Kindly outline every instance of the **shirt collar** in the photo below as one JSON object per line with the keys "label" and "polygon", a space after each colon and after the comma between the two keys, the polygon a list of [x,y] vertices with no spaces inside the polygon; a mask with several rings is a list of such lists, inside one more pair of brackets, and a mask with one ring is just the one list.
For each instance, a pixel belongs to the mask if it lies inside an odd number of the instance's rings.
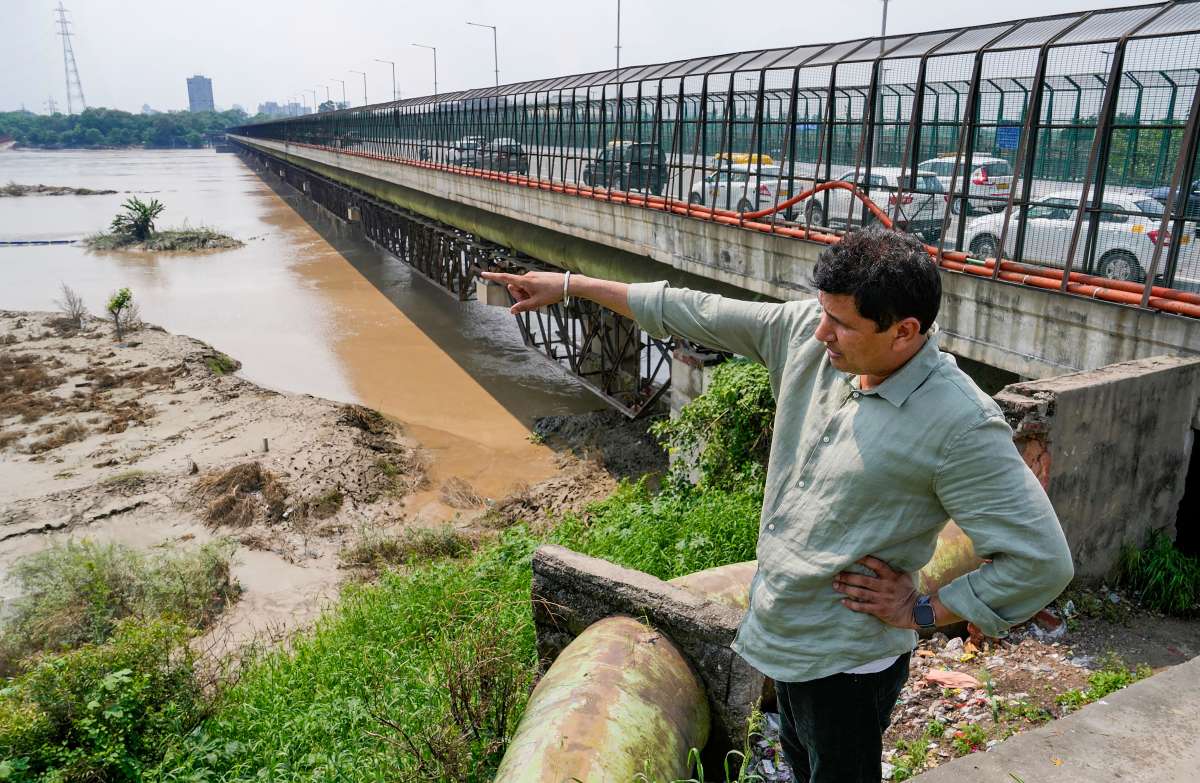
{"label": "shirt collar", "polygon": [[[866,394],[876,394],[899,408],[907,399],[928,377],[940,362],[940,353],[938,345],[939,327],[935,322],[928,331],[924,345],[900,368],[889,376],[880,384],[872,389],[862,392]],[[857,378],[851,375],[851,382],[857,387]]]}

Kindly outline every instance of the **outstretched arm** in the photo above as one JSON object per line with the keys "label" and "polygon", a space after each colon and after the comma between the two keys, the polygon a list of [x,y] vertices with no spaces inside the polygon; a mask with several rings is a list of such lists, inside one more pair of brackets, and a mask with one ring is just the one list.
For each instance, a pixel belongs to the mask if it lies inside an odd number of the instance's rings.
{"label": "outstretched arm", "polygon": [[[511,314],[518,314],[563,301],[565,274],[556,272],[531,271],[521,275],[493,272],[481,272],[484,279],[504,285],[516,301],[510,309]],[[569,280],[569,295],[588,299],[627,318],[634,317],[628,302],[628,284],[619,282],[590,278],[580,274],[572,273]]]}

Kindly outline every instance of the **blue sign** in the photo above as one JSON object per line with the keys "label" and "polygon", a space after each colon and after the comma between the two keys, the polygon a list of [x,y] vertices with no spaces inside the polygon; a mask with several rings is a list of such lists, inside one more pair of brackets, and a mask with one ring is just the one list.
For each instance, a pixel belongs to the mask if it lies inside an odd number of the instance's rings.
{"label": "blue sign", "polygon": [[996,148],[1000,150],[1016,150],[1019,144],[1021,129],[1019,126],[1001,126],[996,129]]}

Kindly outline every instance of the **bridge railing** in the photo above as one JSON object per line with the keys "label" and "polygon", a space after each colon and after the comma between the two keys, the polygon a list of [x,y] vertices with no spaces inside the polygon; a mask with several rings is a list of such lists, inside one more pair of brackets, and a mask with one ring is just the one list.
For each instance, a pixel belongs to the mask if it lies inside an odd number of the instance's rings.
{"label": "bridge railing", "polygon": [[[1019,281],[1034,275],[1042,286],[1088,294],[1094,282],[1131,304],[1185,303],[1170,312],[1200,315],[1200,285],[1200,173],[1197,169],[1200,99],[1200,2],[1193,0],[1092,11],[956,29],[713,56],[436,95],[258,124],[235,129],[240,135],[311,145],[391,160],[444,167],[536,187],[563,185],[568,192],[669,209],[700,217],[754,215],[754,226],[793,235],[789,228],[848,230],[879,220],[881,214],[935,246],[938,256],[967,254],[965,271]],[[838,179],[856,186],[827,189],[796,203],[793,196]]]}

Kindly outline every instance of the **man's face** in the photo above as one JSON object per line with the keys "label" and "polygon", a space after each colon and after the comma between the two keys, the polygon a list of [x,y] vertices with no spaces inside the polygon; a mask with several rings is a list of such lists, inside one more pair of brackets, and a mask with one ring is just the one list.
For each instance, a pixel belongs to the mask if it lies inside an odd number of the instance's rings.
{"label": "man's face", "polygon": [[901,321],[882,331],[877,330],[877,323],[859,314],[853,295],[818,292],[818,299],[823,309],[823,315],[813,337],[825,344],[830,362],[834,368],[847,373],[877,376],[885,376],[895,370],[906,358],[900,344],[905,341],[902,333],[912,329],[910,324],[907,329],[901,327],[905,322]]}

